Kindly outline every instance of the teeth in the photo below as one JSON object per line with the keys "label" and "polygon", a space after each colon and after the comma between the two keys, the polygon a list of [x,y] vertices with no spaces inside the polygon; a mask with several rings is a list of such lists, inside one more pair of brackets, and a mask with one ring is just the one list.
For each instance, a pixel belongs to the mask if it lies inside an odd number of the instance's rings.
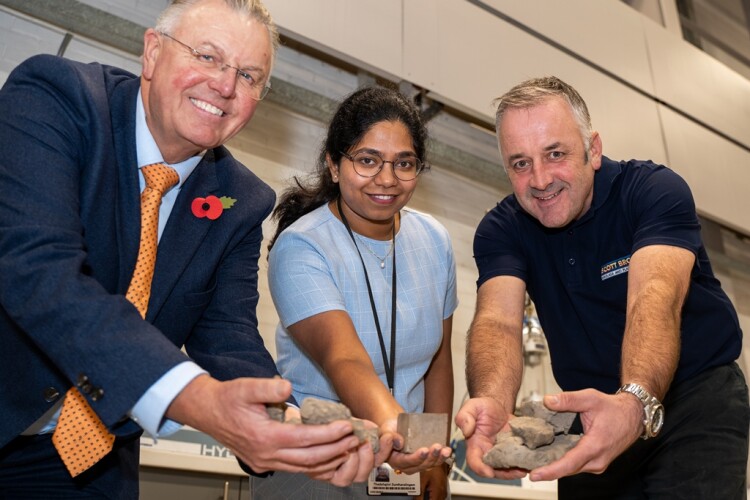
{"label": "teeth", "polygon": [[198,99],[190,98],[191,102],[197,107],[205,111],[218,116],[223,116],[224,112],[220,109],[206,102],[197,100]]}
{"label": "teeth", "polygon": [[547,201],[555,197],[560,193],[558,192],[559,193],[555,193],[547,197],[536,197],[540,200],[543,201]]}
{"label": "teeth", "polygon": [[378,199],[385,200],[389,200],[393,198],[395,196],[391,195],[373,195],[373,197]]}

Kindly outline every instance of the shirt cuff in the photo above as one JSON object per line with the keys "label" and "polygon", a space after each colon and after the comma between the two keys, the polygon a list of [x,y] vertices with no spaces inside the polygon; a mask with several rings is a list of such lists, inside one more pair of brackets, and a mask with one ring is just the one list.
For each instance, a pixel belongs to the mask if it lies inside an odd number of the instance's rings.
{"label": "shirt cuff", "polygon": [[143,428],[148,435],[155,439],[161,436],[166,436],[174,433],[183,426],[179,422],[163,418],[167,409],[176,397],[195,377],[208,373],[193,362],[187,361],[177,365],[166,373],[146,391],[133,407],[130,413],[130,417]]}

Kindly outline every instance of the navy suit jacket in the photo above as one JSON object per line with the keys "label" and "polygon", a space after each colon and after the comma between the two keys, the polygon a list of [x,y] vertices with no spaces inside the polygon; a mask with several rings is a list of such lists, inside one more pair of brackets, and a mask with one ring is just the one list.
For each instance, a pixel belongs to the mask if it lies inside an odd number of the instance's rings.
{"label": "navy suit jacket", "polygon": [[[134,126],[139,78],[120,69],[96,64],[82,64],[51,56],[34,56],[14,70],[0,93],[0,384],[0,448],[38,419],[84,374],[94,390],[104,391],[98,400],[87,399],[102,421],[119,435],[134,434],[140,428],[125,416],[147,389],[172,367],[188,359],[179,348],[184,345],[189,357],[221,381],[243,376],[272,377],[278,372],[257,330],[257,275],[263,223],[276,202],[274,192],[222,147],[210,150],[184,184],[161,237],[146,322],[124,297],[135,266],[140,236],[140,202]],[[193,199],[210,195],[235,197],[236,203],[216,220],[195,217],[190,209]]]}

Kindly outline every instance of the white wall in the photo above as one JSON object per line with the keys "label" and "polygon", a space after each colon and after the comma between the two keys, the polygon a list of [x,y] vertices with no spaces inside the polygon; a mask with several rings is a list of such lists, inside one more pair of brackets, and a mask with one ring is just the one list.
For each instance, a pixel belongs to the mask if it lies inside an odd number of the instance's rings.
{"label": "white wall", "polygon": [[[750,82],[619,0],[527,0],[523,2],[511,0],[265,0],[285,35],[395,81],[406,80],[427,89],[432,97],[491,123],[491,100],[523,79],[553,73],[577,87],[589,104],[595,127],[603,134],[605,153],[615,158],[653,159],[693,178],[700,214],[750,235],[750,198],[744,194],[750,183]],[[702,161],[709,144],[715,156],[709,167]],[[719,187],[717,179],[733,179]],[[732,197],[731,204],[716,201]],[[663,118],[671,109],[673,116]]]}

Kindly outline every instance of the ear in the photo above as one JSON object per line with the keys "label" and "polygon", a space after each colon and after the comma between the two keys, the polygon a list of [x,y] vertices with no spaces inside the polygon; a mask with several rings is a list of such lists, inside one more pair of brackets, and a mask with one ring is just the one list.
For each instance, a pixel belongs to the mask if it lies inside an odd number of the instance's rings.
{"label": "ear", "polygon": [[159,34],[153,29],[149,27],[144,34],[144,50],[142,58],[142,77],[150,81],[153,75],[155,66],[162,48],[162,40]]}
{"label": "ear", "polygon": [[602,152],[602,143],[601,138],[598,132],[594,131],[592,134],[591,138],[589,151],[591,164],[594,170],[598,170],[601,166]]}
{"label": "ear", "polygon": [[326,153],[326,164],[329,170],[332,179],[334,183],[338,183],[339,173],[339,166],[334,163],[329,153]]}

